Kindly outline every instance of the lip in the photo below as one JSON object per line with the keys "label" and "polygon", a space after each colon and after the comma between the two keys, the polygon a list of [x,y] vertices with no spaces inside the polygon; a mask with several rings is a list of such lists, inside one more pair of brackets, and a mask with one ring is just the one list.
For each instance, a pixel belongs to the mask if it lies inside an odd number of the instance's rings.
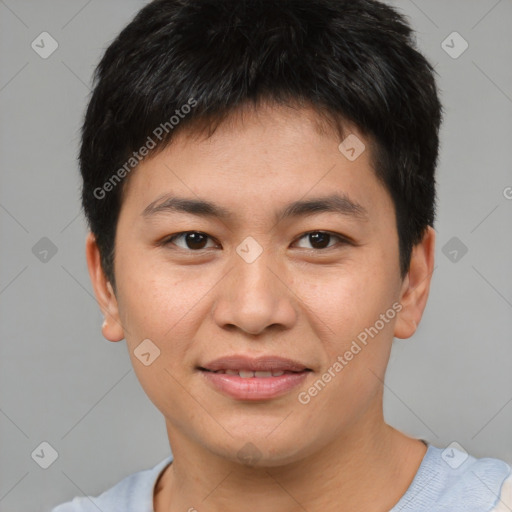
{"label": "lip", "polygon": [[[221,393],[237,400],[268,400],[284,396],[303,382],[312,370],[299,362],[277,356],[267,356],[255,358],[235,355],[219,358],[198,368],[208,384]],[[223,370],[239,370],[285,372],[281,375],[268,377],[255,377],[244,378],[238,375],[232,375],[224,373],[214,373]]]}
{"label": "lip", "polygon": [[256,358],[240,355],[234,355],[232,356],[227,356],[216,359],[199,367],[201,369],[205,369],[213,372],[220,370],[239,370],[262,371],[272,371],[270,370],[281,371],[300,372],[310,369],[300,362],[278,356],[261,356]]}

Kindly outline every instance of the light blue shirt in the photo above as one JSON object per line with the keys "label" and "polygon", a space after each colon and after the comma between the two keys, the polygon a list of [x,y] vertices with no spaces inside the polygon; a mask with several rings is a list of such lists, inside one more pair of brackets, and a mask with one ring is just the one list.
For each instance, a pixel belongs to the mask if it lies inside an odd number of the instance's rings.
{"label": "light blue shirt", "polygon": [[[502,460],[491,458],[476,458],[450,445],[443,450],[428,443],[428,448],[413,481],[403,496],[390,512],[503,512],[512,510],[512,471],[510,466]],[[154,488],[159,476],[172,460],[171,455],[150,469],[134,473],[97,497],[77,497],[54,508],[52,512],[138,512],[153,512],[153,500]]]}

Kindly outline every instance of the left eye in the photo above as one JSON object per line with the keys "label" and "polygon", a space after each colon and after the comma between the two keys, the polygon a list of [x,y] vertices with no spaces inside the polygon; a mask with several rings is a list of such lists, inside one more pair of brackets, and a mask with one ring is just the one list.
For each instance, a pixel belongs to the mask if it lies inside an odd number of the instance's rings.
{"label": "left eye", "polygon": [[328,232],[320,231],[313,231],[305,234],[298,240],[307,239],[314,249],[320,249],[318,250],[329,248],[334,245],[329,245],[332,238],[339,240],[342,243],[349,243],[342,237]]}

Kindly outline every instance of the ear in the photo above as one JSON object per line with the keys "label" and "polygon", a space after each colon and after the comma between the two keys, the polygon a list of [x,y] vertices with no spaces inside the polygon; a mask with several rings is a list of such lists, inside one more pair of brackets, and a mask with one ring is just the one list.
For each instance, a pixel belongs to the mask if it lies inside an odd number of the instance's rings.
{"label": "ear", "polygon": [[94,290],[97,301],[105,318],[102,328],[102,333],[104,337],[110,341],[115,342],[124,339],[124,332],[120,321],[117,300],[112,287],[105,275],[101,265],[100,252],[93,234],[89,232],[86,238],[86,256],[89,274]]}
{"label": "ear", "polygon": [[422,241],[413,247],[409,272],[404,279],[402,285],[400,295],[400,301],[402,308],[398,315],[395,325],[394,337],[404,339],[411,337],[417,329],[421,319],[427,302],[434,265],[435,239],[435,232],[433,228],[428,226]]}

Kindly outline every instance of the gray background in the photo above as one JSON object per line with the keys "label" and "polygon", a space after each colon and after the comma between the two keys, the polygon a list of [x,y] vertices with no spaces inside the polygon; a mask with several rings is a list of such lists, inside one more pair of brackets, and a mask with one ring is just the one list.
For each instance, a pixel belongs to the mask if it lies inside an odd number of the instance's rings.
{"label": "gray background", "polygon": [[[0,0],[0,130],[0,218],[1,240],[0,297],[0,511],[44,511],[79,494],[97,495],[131,473],[154,465],[170,453],[163,418],[145,395],[134,376],[124,342],[113,344],[101,338],[102,318],[92,293],[84,255],[85,224],[79,206],[79,177],[76,160],[80,125],[89,92],[92,72],[103,50],[145,2],[138,0]],[[474,456],[493,456],[512,462],[512,198],[512,155],[511,146],[512,124],[512,0],[408,1],[391,2],[410,17],[420,47],[435,66],[446,112],[438,173],[439,197],[436,261],[429,302],[419,329],[411,340],[395,340],[386,382],[385,419],[397,428],[442,447],[455,440]],[[59,454],[57,460],[45,471],[30,456],[43,440],[51,444]],[[51,56],[44,60],[30,46],[43,30],[49,32],[60,46]],[[469,48],[455,60],[440,45],[455,30],[469,43]],[[50,239],[58,251],[41,262],[31,248],[43,237]],[[447,42],[459,50],[461,41]],[[461,243],[469,249],[462,258]]]}

